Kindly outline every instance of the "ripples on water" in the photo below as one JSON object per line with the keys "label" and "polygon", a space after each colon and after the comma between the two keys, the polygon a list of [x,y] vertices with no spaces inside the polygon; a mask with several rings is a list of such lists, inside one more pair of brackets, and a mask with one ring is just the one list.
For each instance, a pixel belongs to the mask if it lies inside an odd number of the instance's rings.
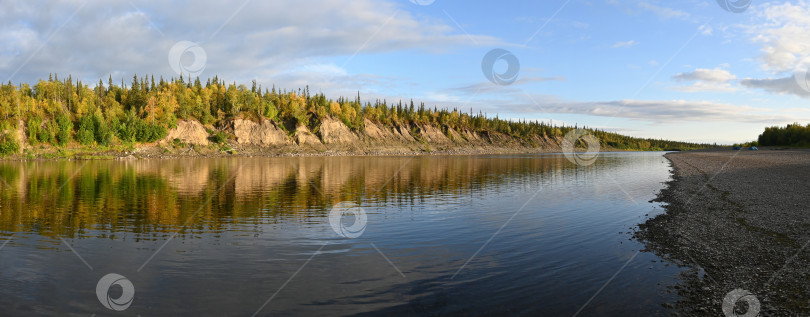
{"label": "ripples on water", "polygon": [[[501,314],[560,315],[571,316],[582,308],[580,315],[667,315],[661,304],[673,300],[664,287],[678,271],[648,253],[636,253],[643,247],[631,238],[632,227],[662,210],[649,202],[669,177],[669,165],[660,153],[611,153],[601,155],[595,164],[584,168],[570,163],[561,155],[187,159],[177,160],[0,162],[0,246],[0,305],[3,315],[203,315],[407,315],[411,316]],[[97,281],[110,272],[130,279],[136,292],[131,306],[119,313],[103,307],[96,295]],[[365,231],[355,239],[341,237],[333,230],[328,218],[331,207],[342,201],[357,205],[368,215]],[[110,288],[112,299],[121,296],[121,287]],[[627,262],[627,267],[610,279]]]}

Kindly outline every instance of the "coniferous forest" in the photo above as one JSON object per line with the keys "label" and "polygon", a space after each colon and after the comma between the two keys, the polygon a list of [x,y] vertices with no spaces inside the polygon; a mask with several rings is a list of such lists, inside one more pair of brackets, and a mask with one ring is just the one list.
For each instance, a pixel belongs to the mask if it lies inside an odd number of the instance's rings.
{"label": "coniferous forest", "polygon": [[797,122],[783,127],[775,126],[766,128],[764,132],[759,136],[758,141],[759,145],[766,146],[787,146],[810,147],[810,124],[803,126]]}
{"label": "coniferous forest", "polygon": [[[22,145],[13,132],[21,120],[24,124],[24,132],[30,145],[60,147],[78,146],[87,148],[155,142],[166,137],[168,130],[176,126],[178,120],[196,120],[215,129],[221,128],[227,120],[237,117],[256,121],[266,118],[278,123],[280,127],[301,124],[316,132],[323,118],[332,117],[339,119],[355,132],[363,131],[365,119],[385,125],[410,125],[429,124],[446,129],[499,132],[519,139],[527,139],[534,135],[553,137],[561,137],[576,127],[557,126],[546,122],[504,120],[479,112],[468,112],[400,101],[394,104],[384,100],[362,100],[360,95],[349,98],[328,99],[323,93],[311,94],[309,87],[293,91],[279,90],[274,87],[262,87],[254,81],[250,86],[226,82],[217,77],[203,81],[199,79],[187,80],[182,77],[169,79],[134,76],[130,83],[118,82],[109,77],[106,83],[101,79],[94,85],[88,85],[69,76],[60,79],[57,74],[32,86],[26,83],[15,85],[10,82],[0,85],[0,155],[16,154]],[[641,139],[595,129],[586,129],[606,148],[625,150],[683,150],[709,147],[710,145],[652,139]]]}

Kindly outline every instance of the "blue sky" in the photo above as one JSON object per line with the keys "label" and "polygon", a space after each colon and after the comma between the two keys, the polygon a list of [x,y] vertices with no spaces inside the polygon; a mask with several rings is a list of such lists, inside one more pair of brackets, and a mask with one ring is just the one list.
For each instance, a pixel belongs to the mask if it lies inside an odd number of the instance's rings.
{"label": "blue sky", "polygon": [[[188,52],[179,57],[181,69],[202,60],[201,78],[217,75],[227,80],[248,83],[254,79],[263,85],[296,89],[307,85],[332,97],[362,95],[363,99],[414,100],[432,106],[479,110],[503,118],[550,120],[601,128],[635,136],[726,143],[754,140],[765,126],[810,121],[810,88],[794,80],[810,66],[810,3],[803,1],[753,1],[737,14],[722,9],[723,0],[658,1],[654,0],[561,0],[539,1],[382,0],[238,1],[231,3],[211,1],[74,1],[46,2],[4,1],[0,17],[0,73],[14,83],[33,82],[53,72],[94,83],[110,75],[129,83],[134,73],[169,77],[178,76],[168,56],[177,43],[194,43],[205,52],[205,60]],[[520,69],[516,82],[504,86],[489,81],[482,70],[482,58],[493,49],[504,49],[518,58]],[[506,71],[506,61],[495,62],[494,73]]]}

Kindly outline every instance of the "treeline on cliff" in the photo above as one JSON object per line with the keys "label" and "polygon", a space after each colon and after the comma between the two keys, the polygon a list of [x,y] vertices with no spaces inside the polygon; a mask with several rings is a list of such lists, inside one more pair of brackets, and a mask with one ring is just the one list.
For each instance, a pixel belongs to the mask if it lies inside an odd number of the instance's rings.
{"label": "treeline on cliff", "polygon": [[[364,119],[387,125],[399,124],[404,125],[429,124],[441,127],[446,133],[448,128],[469,130],[479,132],[492,131],[527,140],[532,136],[560,137],[576,127],[559,126],[539,121],[512,121],[489,117],[485,114],[427,107],[422,103],[417,106],[412,102],[391,104],[384,100],[362,101],[359,94],[353,98],[328,99],[323,93],[311,95],[308,87],[294,91],[263,88],[254,81],[250,87],[225,82],[216,76],[203,83],[199,78],[187,81],[183,77],[167,80],[135,75],[128,86],[122,81],[117,85],[110,76],[106,84],[102,79],[93,87],[68,77],[61,80],[55,75],[32,86],[24,83],[15,86],[11,82],[0,85],[0,156],[19,151],[20,141],[12,132],[21,120],[30,145],[45,144],[58,147],[71,145],[102,146],[153,142],[165,138],[169,129],[175,126],[178,120],[196,120],[206,125],[221,127],[230,119],[240,117],[253,120],[270,119],[289,131],[297,125],[304,125],[317,134],[321,121],[328,117],[338,118],[355,132],[364,131]],[[683,150],[707,147],[707,145],[652,139],[640,139],[589,128],[590,133],[597,137],[603,145],[618,149],[649,150]]]}
{"label": "treeline on cliff", "polygon": [[768,127],[758,138],[759,145],[764,146],[787,146],[810,147],[810,124],[804,126],[798,123],[793,123],[782,127],[778,126]]}

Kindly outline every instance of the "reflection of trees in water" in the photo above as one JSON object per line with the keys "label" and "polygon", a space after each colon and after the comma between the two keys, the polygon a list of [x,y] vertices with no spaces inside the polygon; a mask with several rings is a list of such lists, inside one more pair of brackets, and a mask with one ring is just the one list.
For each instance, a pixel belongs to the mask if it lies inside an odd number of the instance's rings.
{"label": "reflection of trees in water", "polygon": [[[181,229],[185,232],[200,230],[211,231],[223,230],[230,224],[256,224],[291,219],[302,222],[327,215],[330,207],[339,201],[354,201],[359,203],[414,202],[436,194],[468,195],[497,190],[503,186],[536,183],[539,177],[552,179],[563,176],[563,168],[574,168],[561,156],[532,158],[518,157],[335,157],[287,158],[191,159],[81,162],[71,161],[0,162],[0,231],[9,232],[29,231],[47,235],[82,236],[90,230],[160,234]],[[579,178],[582,171],[568,175]]]}

